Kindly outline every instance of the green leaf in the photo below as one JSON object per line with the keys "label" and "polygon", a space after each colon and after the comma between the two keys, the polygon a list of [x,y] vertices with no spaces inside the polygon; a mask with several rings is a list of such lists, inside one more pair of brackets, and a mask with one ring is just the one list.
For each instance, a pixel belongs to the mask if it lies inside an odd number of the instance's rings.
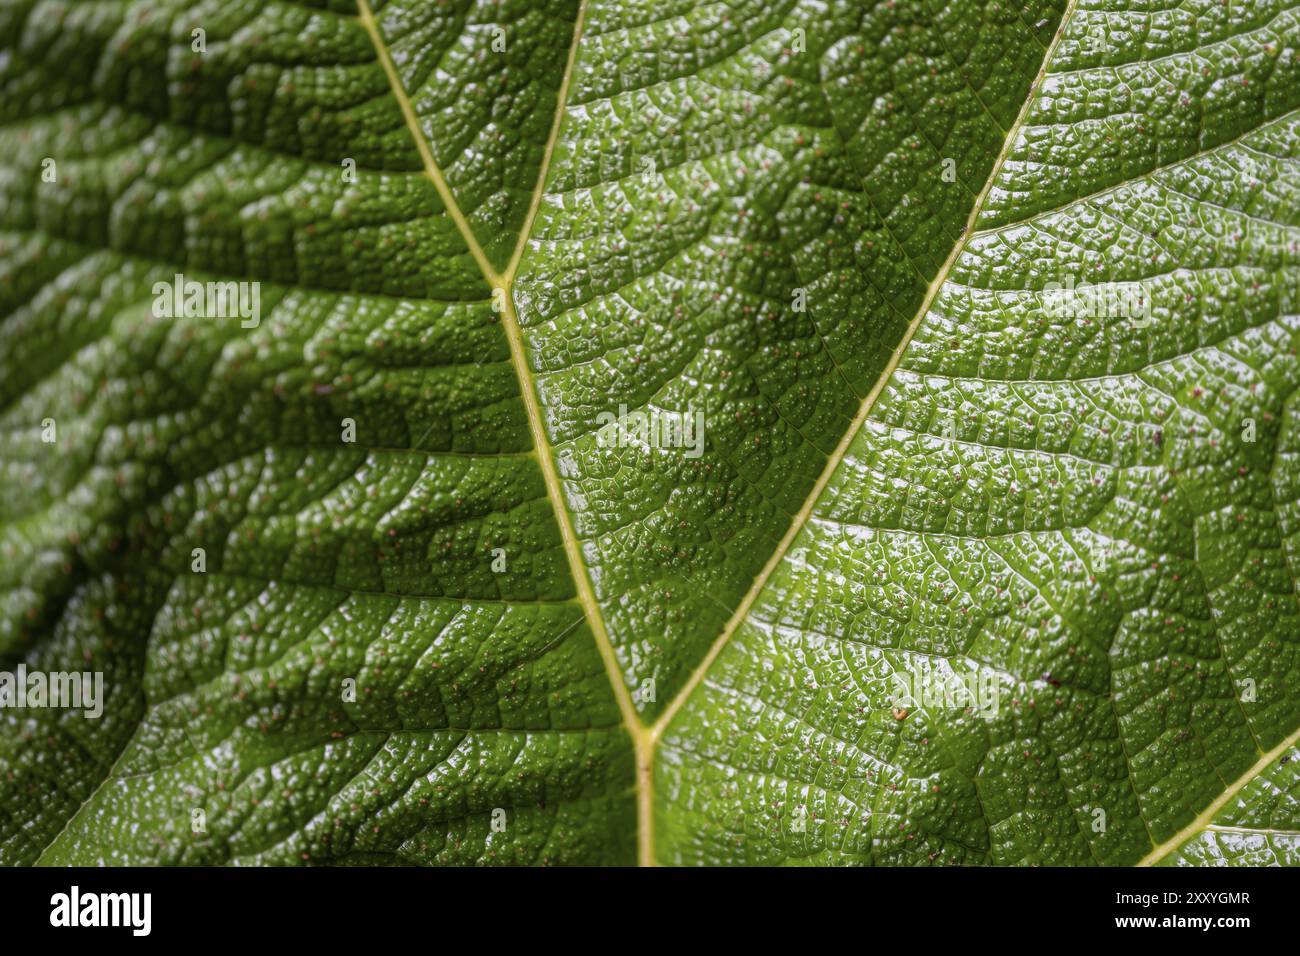
{"label": "green leaf", "polygon": [[[0,858],[9,863],[286,862],[628,863],[636,843],[631,751],[607,677],[575,593],[490,286],[423,161],[358,8],[340,2],[316,8],[260,2],[195,6],[17,4],[0,18],[5,75],[0,212],[4,328],[0,391],[5,436],[0,650],[6,671],[102,670],[107,697],[100,720],[61,710],[0,710],[0,774],[9,810],[0,826]],[[461,11],[462,32],[439,58],[463,66],[463,128],[518,119],[511,136],[536,138],[527,96],[558,85],[565,63],[539,62],[526,44],[546,39],[530,9],[503,20],[534,79],[492,89],[491,117],[470,89],[491,39],[481,11]],[[152,283],[192,277],[260,280],[261,321],[156,318]],[[521,218],[511,192],[490,193],[494,180],[526,176],[511,140],[501,166],[450,163],[448,174],[477,224],[486,215]],[[397,51],[427,28],[390,4],[379,13]],[[483,127],[460,147],[476,158],[496,132]],[[42,182],[42,158],[57,160],[57,181]],[[193,52],[193,28],[205,29],[206,53]],[[55,419],[57,442],[42,442],[44,419]]]}
{"label": "green leaf", "polygon": [[[102,673],[102,716],[69,707],[0,707],[0,863],[20,863],[1269,863],[1294,861],[1300,622],[1294,568],[1300,543],[1300,363],[1300,9],[1278,0],[1159,9],[1111,0],[694,3],[683,0],[137,2],[115,5],[11,0],[0,13],[0,673]],[[189,281],[257,283],[258,314],[172,315],[158,291]]]}
{"label": "green leaf", "polygon": [[1216,802],[1192,827],[1194,832],[1186,841],[1154,857],[1162,866],[1300,866],[1300,755],[1300,749],[1293,746],[1271,761],[1266,760],[1240,791]]}
{"label": "green leaf", "polygon": [[[1298,394],[1300,326],[1300,127],[1296,13],[1279,5],[1208,9],[1195,29],[1160,29],[1159,17],[1090,6],[1071,11],[951,267],[933,289],[898,364],[744,621],[666,732],[658,759],[658,854],[668,862],[1135,863],[1178,835],[1222,795],[1236,793],[1263,753],[1300,736],[1300,622],[1296,601]],[[1142,284],[1142,308],[1059,313],[1050,296],[1069,281]],[[927,673],[955,675],[970,693],[926,694]],[[1093,27],[1107,40],[1098,53],[1089,51]]]}
{"label": "green leaf", "polygon": [[[960,4],[938,19],[923,3],[867,10],[861,4],[755,3],[742,6],[648,3],[592,7],[545,193],[517,279],[516,295],[537,386],[585,565],[640,716],[653,719],[676,694],[730,620],[786,532],[902,337],[962,228],[1038,68],[1044,49],[1026,21],[1042,20],[1046,38],[1058,14],[1049,3],[1023,16],[1013,7]],[[660,454],[638,442],[601,447],[600,414],[628,410],[704,418],[704,444],[698,456]],[[656,57],[631,58],[628,50],[661,50]],[[945,158],[956,172],[944,181]]]}

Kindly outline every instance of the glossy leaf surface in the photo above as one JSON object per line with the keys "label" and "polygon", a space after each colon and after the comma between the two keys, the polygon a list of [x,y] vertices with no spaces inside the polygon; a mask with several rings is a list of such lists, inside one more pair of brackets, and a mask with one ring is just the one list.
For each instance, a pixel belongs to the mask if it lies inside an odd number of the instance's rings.
{"label": "glossy leaf surface", "polygon": [[[0,707],[0,863],[841,864],[1295,863],[1294,776],[1300,722],[1300,436],[1294,404],[1300,371],[1300,10],[1281,0],[1163,6],[1106,0],[689,3],[659,0],[91,4],[9,0],[0,19],[0,672],[102,672],[103,716],[66,708]],[[155,288],[184,280],[256,284],[257,315],[169,314]],[[609,420],[668,424],[663,432],[610,431]]]}

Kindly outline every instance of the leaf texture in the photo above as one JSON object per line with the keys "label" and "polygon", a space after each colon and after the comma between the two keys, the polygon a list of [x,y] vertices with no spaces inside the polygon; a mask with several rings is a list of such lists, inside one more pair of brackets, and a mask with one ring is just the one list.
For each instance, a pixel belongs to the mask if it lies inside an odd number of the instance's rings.
{"label": "leaf texture", "polygon": [[[247,2],[7,0],[0,15],[0,669],[104,674],[103,717],[66,709],[0,707],[0,864],[1292,864],[1300,860],[1293,796],[1300,734],[1300,466],[1300,306],[1300,10],[1284,0],[1166,5],[1140,0],[733,0],[519,0]],[[160,314],[155,287],[178,279],[258,283],[258,320]],[[607,440],[612,415],[701,422],[699,449]],[[994,706],[899,698],[900,680],[929,673],[966,674]],[[1061,289],[1140,289],[1140,296],[1061,317]]]}
{"label": "leaf texture", "polygon": [[[671,861],[1130,864],[1173,836],[1279,742],[1298,736],[1295,479],[1294,475],[1298,265],[1296,154],[1300,141],[1294,11],[1262,6],[1247,24],[1209,8],[1203,29],[1157,29],[1162,18],[1093,6],[1069,18],[975,223],[891,378],[748,617],[667,732],[658,777],[663,854]],[[955,672],[988,676],[1002,703],[991,720],[973,707],[891,708],[897,677],[938,659]],[[1151,298],[1148,325],[1124,317],[1052,318],[1043,290],[1070,274],[1108,282],[1143,282]],[[1089,55],[1086,40],[1094,26],[1110,39],[1100,55]]]}

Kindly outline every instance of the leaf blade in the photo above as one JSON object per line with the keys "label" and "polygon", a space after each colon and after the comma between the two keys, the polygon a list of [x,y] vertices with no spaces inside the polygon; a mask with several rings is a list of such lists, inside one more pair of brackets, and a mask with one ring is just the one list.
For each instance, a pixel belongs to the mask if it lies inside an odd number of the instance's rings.
{"label": "leaf blade", "polygon": [[[1011,11],[949,11],[954,22],[935,24],[923,9],[742,8],[733,18],[712,7],[594,3],[543,202],[516,283],[519,310],[584,560],[642,719],[654,718],[680,689],[725,626],[814,485],[958,236],[1001,143],[996,116],[1015,117],[1042,53],[1033,32]],[[702,415],[708,457],[696,459],[636,436]],[[624,62],[627,45],[673,49],[687,35],[697,42],[688,52],[642,63]],[[603,417],[627,414],[623,444],[602,445]],[[906,38],[880,52],[871,48],[882,34]],[[960,172],[948,183],[941,143]]]}
{"label": "leaf blade", "polygon": [[[27,97],[6,98],[3,130],[4,402],[6,492],[2,501],[5,599],[0,638],[5,669],[105,671],[104,721],[58,710],[3,710],[0,757],[15,810],[0,826],[0,857],[6,862],[222,863],[227,862],[621,863],[633,858],[632,750],[575,593],[490,288],[423,166],[355,7],[314,10],[260,2],[203,15],[207,51],[192,50],[188,27],[159,15],[82,8],[60,21],[21,5],[5,20],[3,68],[27,84]],[[259,282],[261,313],[247,329],[238,317],[160,315],[154,283],[191,279]],[[45,53],[58,49],[103,52],[62,71]],[[59,423],[53,445],[39,438],[43,416]],[[58,158],[57,179],[40,181],[45,154]]]}
{"label": "leaf blade", "polygon": [[[1128,142],[1121,148],[1145,163],[1137,181],[1064,176],[1048,180],[1049,202],[1022,217],[1002,213],[1034,155],[1062,156],[1078,137],[1042,142],[1043,118],[1092,109],[1076,60],[1097,20],[1122,39],[1126,13],[1093,8],[1064,26],[1061,67],[1054,65],[990,196],[993,212],[967,246],[889,385],[785,562],[666,736],[657,789],[696,804],[683,823],[661,811],[668,862],[1135,862],[1213,800],[1235,778],[1300,722],[1285,675],[1295,664],[1289,470],[1274,471],[1274,455],[1289,459],[1290,425],[1270,429],[1257,450],[1241,437],[1247,416],[1281,422],[1294,390],[1293,251],[1294,129],[1290,59],[1259,29],[1241,34],[1264,73],[1250,103],[1203,151],[1197,139],[1174,140],[1192,153],[1170,164]],[[1095,311],[1079,326],[1047,320],[1045,287],[1080,271],[1076,249],[1089,281],[1156,280],[1149,334]],[[928,658],[1000,683],[1012,706],[987,723],[951,706],[895,707],[899,679]],[[1188,202],[1202,215],[1250,224],[1237,245],[1198,241]],[[1219,310],[1188,277],[1199,269],[1252,293]],[[1239,142],[1260,151],[1268,170],[1249,186],[1230,173]],[[1212,42],[1206,82],[1236,63]],[[1234,681],[1256,680],[1260,696],[1243,704]],[[1181,253],[1190,267],[1160,285],[1160,274]],[[1063,181],[1082,194],[1056,212]],[[1213,414],[1192,398],[1228,396]]]}

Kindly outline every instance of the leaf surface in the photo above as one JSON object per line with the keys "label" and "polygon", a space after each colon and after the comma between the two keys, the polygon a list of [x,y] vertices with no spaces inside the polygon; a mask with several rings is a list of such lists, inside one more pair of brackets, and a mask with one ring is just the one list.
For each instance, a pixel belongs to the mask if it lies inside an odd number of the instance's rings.
{"label": "leaf surface", "polygon": [[[555,863],[629,862],[635,837],[630,745],[573,586],[490,287],[430,178],[356,6],[338,3],[318,9],[262,2],[200,6],[19,4],[6,10],[3,149],[3,249],[4,613],[0,645],[6,670],[103,670],[107,697],[101,720],[62,710],[1,710],[0,754],[8,810],[0,827],[0,856],[8,863],[300,862]],[[151,285],[174,275],[260,280],[262,319],[254,329],[223,318],[156,319]],[[419,81],[429,96],[463,93],[464,128],[488,122],[476,92],[442,75]],[[448,174],[460,196],[485,196],[475,210],[495,208],[492,168],[463,172],[452,162]],[[491,34],[467,29],[440,56],[467,69]],[[419,26],[384,10],[398,51]],[[564,67],[535,63],[537,85],[554,90]],[[207,53],[191,51],[191,25],[205,28]],[[45,156],[57,158],[57,183],[38,176]],[[58,443],[42,443],[40,422],[55,418]],[[193,572],[193,548],[205,549],[206,570]],[[345,180],[343,159],[356,160],[356,182]],[[506,570],[491,570],[498,547]]]}
{"label": "leaf surface", "polygon": [[[666,732],[658,766],[660,854],[670,862],[1135,863],[1172,838],[1224,793],[1235,793],[1263,753],[1300,736],[1295,472],[1300,276],[1296,13],[1279,5],[1233,11],[1207,7],[1196,29],[1159,29],[1162,17],[1082,4],[1066,22],[973,225],[891,377],[748,616]],[[1151,312],[1055,314],[1048,298],[1072,277],[1094,283],[1140,283]],[[958,674],[976,693],[892,704],[923,673]],[[1099,54],[1088,47],[1094,27],[1108,40]]]}
{"label": "leaf surface", "polygon": [[[90,4],[13,0],[0,13],[0,671],[102,671],[103,717],[66,709],[0,708],[0,863],[148,863],[1293,863],[1297,857],[1291,800],[1300,717],[1297,597],[1300,190],[1300,14],[1283,0],[1163,8],[1105,0],[694,3],[678,0]],[[155,284],[190,280],[258,282],[259,318],[160,315]],[[932,672],[968,674],[989,707],[898,700],[901,679]],[[1103,306],[1061,318],[1061,288],[1140,289],[1144,321]],[[637,435],[611,443],[608,419],[700,423],[699,447]]]}
{"label": "leaf surface", "polygon": [[1300,749],[1292,746],[1250,778],[1244,787],[1210,815],[1207,823],[1195,825],[1195,831],[1186,841],[1157,857],[1161,866],[1300,866],[1300,801],[1296,801],[1300,788],[1296,765],[1300,762]]}

